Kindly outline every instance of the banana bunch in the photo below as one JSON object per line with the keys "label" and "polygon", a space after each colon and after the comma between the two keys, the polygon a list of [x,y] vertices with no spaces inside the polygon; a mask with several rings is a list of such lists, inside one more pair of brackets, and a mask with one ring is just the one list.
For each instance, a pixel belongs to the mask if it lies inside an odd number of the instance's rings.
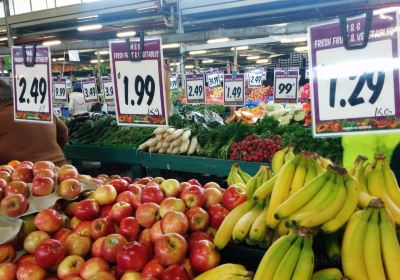
{"label": "banana bunch", "polygon": [[251,178],[251,176],[242,170],[240,168],[238,164],[236,163],[234,164],[233,164],[227,178],[227,182],[228,186],[230,186],[236,184],[241,184],[246,185],[247,183]]}
{"label": "banana bunch", "polygon": [[216,267],[201,274],[194,278],[194,280],[251,280],[252,278],[252,273],[246,270],[247,269],[243,266],[238,264],[226,263],[228,264],[223,264]]}
{"label": "banana bunch", "polygon": [[310,280],[312,276],[314,267],[314,254],[312,248],[312,237],[299,236],[293,233],[289,233],[289,234],[282,236],[274,242],[266,252],[261,261],[254,276],[254,280]]}
{"label": "banana bunch", "polygon": [[397,238],[394,224],[385,208],[369,208],[356,211],[352,216],[346,228],[343,239],[342,246],[342,263],[344,274],[352,280],[360,280],[371,279],[375,280],[384,279],[392,280],[399,279],[400,273],[400,246]]}
{"label": "banana bunch", "polygon": [[256,174],[247,181],[246,188],[248,197],[252,197],[254,193],[257,189],[271,178],[272,174],[272,173],[269,167],[265,166],[262,165]]}
{"label": "banana bunch", "polygon": [[292,145],[288,145],[288,146],[276,152],[271,162],[271,165],[273,174],[277,174],[283,165],[287,162],[291,160],[295,157],[294,150],[294,146]]}
{"label": "banana bunch", "polygon": [[341,271],[339,269],[335,268],[328,268],[317,271],[313,274],[312,279],[313,280],[341,280],[343,279],[343,275]]}

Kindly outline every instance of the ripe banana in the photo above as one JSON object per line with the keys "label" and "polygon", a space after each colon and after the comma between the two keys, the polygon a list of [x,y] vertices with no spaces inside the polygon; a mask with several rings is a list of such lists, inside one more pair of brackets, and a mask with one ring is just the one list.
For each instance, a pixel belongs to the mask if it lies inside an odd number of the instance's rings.
{"label": "ripe banana", "polygon": [[244,182],[245,183],[247,184],[248,180],[249,181],[251,177],[248,173],[244,172],[239,166],[238,173]]}
{"label": "ripe banana", "polygon": [[305,183],[305,179],[307,174],[306,162],[306,158],[302,159],[301,159],[297,167],[293,177],[293,180],[290,187],[289,196],[290,197],[292,196],[303,187]]}
{"label": "ripe banana", "polygon": [[250,280],[253,278],[249,276],[245,276],[231,275],[227,275],[225,276],[224,276],[218,279],[221,280]]}
{"label": "ripe banana", "polygon": [[286,220],[281,220],[278,224],[278,226],[276,228],[278,235],[281,236],[286,235],[289,231],[287,220],[285,219]]}
{"label": "ripe banana", "polygon": [[312,249],[312,245],[313,241],[312,237],[304,237],[303,246],[294,272],[292,278],[292,280],[307,280],[311,279],[313,273],[314,265],[314,254]]}
{"label": "ripe banana", "polygon": [[266,214],[268,210],[268,202],[267,204],[262,211],[254,221],[252,225],[251,226],[249,234],[249,238],[252,242],[256,242],[257,243],[261,242],[267,233],[266,218]]}
{"label": "ripe banana", "polygon": [[285,164],[285,156],[289,149],[289,147],[286,147],[276,152],[273,157],[271,163],[272,170],[273,174],[277,174],[282,166]]}
{"label": "ripe banana", "polygon": [[245,240],[246,236],[248,235],[250,230],[253,223],[263,210],[262,207],[260,207],[256,205],[241,217],[240,218],[237,222],[233,229],[232,236],[232,238],[235,243],[239,243]]}
{"label": "ripe banana", "polygon": [[254,206],[254,202],[252,200],[248,200],[235,208],[227,215],[218,230],[214,238],[214,244],[218,250],[222,250],[227,244],[231,238],[232,232],[238,220]]}
{"label": "ripe banana", "polygon": [[390,167],[388,162],[384,159],[382,170],[384,176],[384,180],[385,184],[384,184],[386,192],[387,192],[390,197],[399,208],[400,206],[400,193],[399,184],[398,186],[397,180],[393,172]]}
{"label": "ripe banana", "polygon": [[261,166],[256,174],[248,181],[246,185],[247,193],[248,197],[252,197],[255,191],[266,181],[267,181],[268,171],[268,167],[266,166]]}
{"label": "ripe banana", "polygon": [[234,184],[240,183],[245,184],[245,183],[241,177],[238,172],[239,171],[239,167],[238,164],[233,164],[227,178],[227,182],[228,186],[230,186]]}
{"label": "ripe banana", "polygon": [[363,280],[368,279],[368,277],[364,259],[364,249],[365,235],[368,223],[368,220],[371,214],[371,209],[357,211],[353,214],[348,224],[344,233],[342,244],[342,265],[344,273],[346,276],[353,280]]}
{"label": "ripe banana", "polygon": [[323,269],[316,272],[312,275],[312,280],[339,280],[343,279],[343,275],[341,271],[339,269],[335,268],[325,268],[327,269]]}
{"label": "ripe banana", "polygon": [[291,280],[297,264],[301,251],[303,241],[303,237],[299,236],[296,240],[291,246],[282,260],[279,265],[274,275],[274,280]]}
{"label": "ripe banana", "polygon": [[307,173],[305,179],[304,185],[308,184],[311,181],[315,178],[320,174],[322,174],[325,170],[323,169],[322,168],[320,173],[318,172],[316,167],[317,163],[313,160],[315,159],[307,159],[306,164]]}
{"label": "ripe banana", "polygon": [[385,280],[385,273],[382,261],[381,255],[380,240],[380,236],[378,223],[379,215],[379,209],[374,209],[368,222],[368,225],[366,230],[364,246],[364,256],[365,264],[367,272],[369,279],[380,280]]}
{"label": "ripe banana", "polygon": [[223,264],[216,267],[201,274],[194,278],[194,280],[220,280],[223,276],[230,275],[242,276],[246,276],[249,274],[245,267],[241,265],[237,264],[227,263],[228,264]]}
{"label": "ripe banana", "polygon": [[256,202],[258,203],[263,202],[266,198],[270,196],[274,187],[274,185],[276,181],[277,175],[274,175],[274,176],[264,183],[254,192],[253,197],[252,199]]}
{"label": "ripe banana", "polygon": [[266,249],[272,244],[273,232],[271,231],[267,231],[265,235],[258,244],[259,247],[265,249]]}
{"label": "ripe banana", "polygon": [[294,150],[294,146],[292,145],[287,146],[289,147],[289,148],[286,154],[285,155],[285,163],[290,161],[295,158]]}

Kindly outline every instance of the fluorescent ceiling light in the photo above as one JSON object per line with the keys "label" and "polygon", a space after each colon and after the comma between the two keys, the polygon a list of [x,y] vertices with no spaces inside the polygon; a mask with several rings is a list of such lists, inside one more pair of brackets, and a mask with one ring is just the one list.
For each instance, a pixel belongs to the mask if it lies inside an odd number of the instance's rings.
{"label": "fluorescent ceiling light", "polygon": [[0,29],[0,33],[4,33],[8,31],[5,29]]}
{"label": "fluorescent ceiling light", "polygon": [[208,60],[202,60],[202,63],[205,64],[209,64],[214,62],[214,60],[210,59]]}
{"label": "fluorescent ceiling light", "polygon": [[58,60],[55,58],[53,58],[52,61],[55,62]]}
{"label": "fluorescent ceiling light", "polygon": [[115,35],[118,37],[128,37],[135,36],[136,34],[136,32],[134,31],[125,31],[123,32],[119,32]]}
{"label": "fluorescent ceiling light", "polygon": [[308,47],[306,46],[301,46],[303,47],[298,47],[294,48],[294,51],[299,52],[304,52],[308,51]]}
{"label": "fluorescent ceiling light", "polygon": [[62,56],[61,58],[57,58],[57,61],[64,61],[65,60]]}
{"label": "fluorescent ceiling light", "polygon": [[189,54],[192,55],[204,54],[208,52],[205,50],[199,50],[197,51],[190,51]]}
{"label": "fluorescent ceiling light", "polygon": [[88,16],[77,18],[77,20],[81,20],[90,19],[98,18],[98,15],[90,15],[92,16]]}
{"label": "fluorescent ceiling light", "polygon": [[8,41],[8,37],[0,37],[0,41]]}
{"label": "fluorescent ceiling light", "polygon": [[4,69],[3,72],[4,74],[8,74],[8,70]]}
{"label": "fluorescent ceiling light", "polygon": [[285,54],[273,54],[271,55],[267,58],[271,58],[278,57],[283,55]]}
{"label": "fluorescent ceiling light", "polygon": [[173,43],[169,44],[164,44],[162,45],[162,49],[168,49],[177,48],[181,45],[178,43]]}
{"label": "fluorescent ceiling light", "polygon": [[[239,52],[241,50],[245,50],[249,49],[249,46],[239,46],[238,48],[237,46],[236,48]],[[235,50],[235,46],[234,48],[233,46],[231,49],[232,51]]]}
{"label": "fluorescent ceiling light", "polygon": [[258,64],[264,64],[269,63],[269,59],[260,59],[255,62]]}
{"label": "fluorescent ceiling light", "polygon": [[107,50],[104,50],[102,51],[97,52],[96,50],[95,55],[99,54],[102,55],[108,55],[109,53],[109,51]]}
{"label": "fluorescent ceiling light", "polygon": [[178,62],[174,62],[169,64],[172,66],[178,66],[181,64]]}
{"label": "fluorescent ceiling light", "polygon": [[[98,62],[98,60],[94,59],[96,60],[90,60],[90,63],[95,64],[99,63]],[[100,63],[103,63],[105,61],[102,59],[101,58]]]}
{"label": "fluorescent ceiling light", "polygon": [[303,42],[307,41],[307,37],[305,36],[298,36],[300,37],[287,38],[283,38],[279,41],[282,43],[292,43]]}
{"label": "fluorescent ceiling light", "polygon": [[188,69],[193,69],[194,67],[194,65],[185,65],[185,68]]}
{"label": "fluorescent ceiling light", "polygon": [[390,12],[392,12],[399,11],[400,13],[400,7],[398,6],[394,7],[386,7],[378,10],[374,10],[374,14],[380,15],[383,14]]}
{"label": "fluorescent ceiling light", "polygon": [[220,43],[227,42],[231,39],[227,38],[219,38],[217,39],[213,39],[207,40],[207,43],[210,44]]}
{"label": "fluorescent ceiling light", "polygon": [[260,56],[249,56],[248,55],[247,60],[256,60],[260,59]]}
{"label": "fluorescent ceiling light", "polygon": [[102,28],[103,26],[100,24],[95,24],[91,25],[87,25],[78,27],[77,30],[82,32],[86,31],[97,30]]}
{"label": "fluorescent ceiling light", "polygon": [[50,41],[46,41],[41,44],[44,46],[50,46],[57,45],[61,44],[61,41],[59,40],[52,40]]}

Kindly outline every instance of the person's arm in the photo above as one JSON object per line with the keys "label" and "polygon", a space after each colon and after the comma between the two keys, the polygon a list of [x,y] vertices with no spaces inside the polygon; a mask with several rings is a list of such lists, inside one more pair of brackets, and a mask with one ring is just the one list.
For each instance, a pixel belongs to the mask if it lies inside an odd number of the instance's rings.
{"label": "person's arm", "polygon": [[68,141],[68,129],[66,125],[56,116],[54,116],[55,120],[56,128],[56,136],[58,145],[62,148],[65,146]]}
{"label": "person's arm", "polygon": [[72,96],[72,92],[69,97],[69,98],[68,108],[70,115],[73,115],[74,111],[74,101]]}

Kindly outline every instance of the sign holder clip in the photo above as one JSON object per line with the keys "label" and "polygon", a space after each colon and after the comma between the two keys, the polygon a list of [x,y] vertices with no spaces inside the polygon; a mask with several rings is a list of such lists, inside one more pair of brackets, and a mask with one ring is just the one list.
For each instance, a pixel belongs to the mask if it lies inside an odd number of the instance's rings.
{"label": "sign holder clip", "polygon": [[27,67],[34,67],[36,63],[36,55],[37,45],[35,44],[32,45],[32,61],[30,62],[27,61],[26,44],[23,44],[22,47],[22,52],[24,65]]}
{"label": "sign holder clip", "polygon": [[132,62],[136,62],[141,61],[143,60],[144,42],[144,33],[143,31],[139,31],[137,36],[135,36],[140,38],[139,51],[139,57],[137,58],[132,57],[132,51],[130,47],[130,40],[128,37],[126,40],[128,51],[128,59]]}
{"label": "sign holder clip", "polygon": [[351,45],[349,45],[349,39],[347,29],[347,18],[351,16],[353,16],[353,14],[343,15],[345,16],[340,16],[339,21],[340,19],[340,27],[343,39],[343,44],[346,50],[350,50],[361,49],[365,48],[367,46],[370,34],[370,31],[372,23],[373,14],[373,10],[369,10],[364,14],[366,14],[364,32],[363,44]]}

